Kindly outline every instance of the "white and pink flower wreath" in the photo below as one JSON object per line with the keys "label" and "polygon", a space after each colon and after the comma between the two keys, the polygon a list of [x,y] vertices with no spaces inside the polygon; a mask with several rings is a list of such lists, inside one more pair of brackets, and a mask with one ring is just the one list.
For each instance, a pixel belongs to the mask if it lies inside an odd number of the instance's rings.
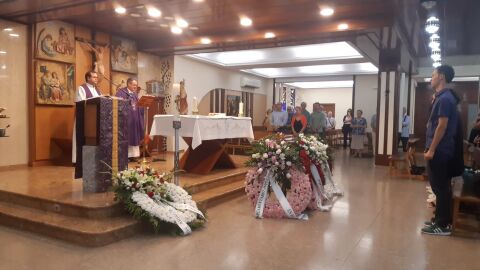
{"label": "white and pink flower wreath", "polygon": [[[311,201],[312,193],[311,184],[308,176],[304,173],[294,168],[290,169],[291,179],[291,187],[287,192],[286,197],[296,216],[300,215],[307,207]],[[265,178],[266,172],[265,170],[261,173],[254,169],[250,169],[246,175],[246,189],[247,197],[255,208]],[[267,199],[264,209],[263,214],[264,217],[275,218],[280,218],[287,217],[279,202],[276,198],[273,192],[272,192]]]}

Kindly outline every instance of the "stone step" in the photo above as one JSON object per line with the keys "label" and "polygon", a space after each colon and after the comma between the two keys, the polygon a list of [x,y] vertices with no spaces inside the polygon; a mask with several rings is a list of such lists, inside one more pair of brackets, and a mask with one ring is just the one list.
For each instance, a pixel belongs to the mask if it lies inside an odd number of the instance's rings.
{"label": "stone step", "polygon": [[237,197],[245,194],[245,187],[244,180],[243,178],[237,181],[220,186],[211,189],[196,193],[192,195],[193,198],[197,203],[199,207],[204,209],[212,207],[218,204]]}
{"label": "stone step", "polygon": [[2,201],[0,204],[0,224],[17,229],[25,230],[63,240],[86,246],[101,246],[109,244],[131,236],[141,231],[142,227],[141,223],[128,215],[106,218],[87,218],[66,216],[52,212],[18,205]]}
{"label": "stone step", "polygon": [[76,204],[63,201],[36,196],[17,193],[4,190],[0,190],[0,202],[6,202],[17,205],[59,214],[67,216],[89,218],[103,218],[120,216],[124,214],[122,206],[118,203],[114,201],[114,196],[112,192],[105,193],[105,197],[109,197],[104,204],[98,205],[94,205]]}
{"label": "stone step", "polygon": [[212,178],[205,181],[200,181],[189,185],[187,184],[183,186],[191,195],[202,192],[209,190],[232,183],[240,181],[244,181],[246,172],[247,172],[248,168],[244,168],[234,172],[217,176]]}

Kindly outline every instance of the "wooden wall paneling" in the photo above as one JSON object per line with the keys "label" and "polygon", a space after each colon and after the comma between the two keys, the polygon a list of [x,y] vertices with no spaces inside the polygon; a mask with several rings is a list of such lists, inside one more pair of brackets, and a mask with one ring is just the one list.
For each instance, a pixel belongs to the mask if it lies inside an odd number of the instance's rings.
{"label": "wooden wall paneling", "polygon": [[209,112],[212,113],[214,112],[214,90],[213,90],[211,91],[210,92],[210,104],[209,108],[210,106]]}
{"label": "wooden wall paneling", "polygon": [[33,56],[34,58],[35,30],[35,25],[33,24],[28,27],[29,42],[28,40],[28,57],[27,55],[28,62],[27,66],[28,70],[27,72],[28,84],[28,121],[29,131],[28,129],[29,152],[28,162],[29,166],[33,166],[36,159],[36,137],[35,104],[36,91],[35,90],[34,79],[35,75],[34,68],[34,63]]}
{"label": "wooden wall paneling", "polygon": [[219,103],[220,101],[220,112],[222,113],[226,113],[226,110],[225,106],[226,102],[226,98],[225,89],[221,89],[221,93]]}
{"label": "wooden wall paneling", "polygon": [[220,112],[220,106],[219,102],[220,98],[220,89],[216,88],[218,89],[215,89],[215,111],[213,112],[217,113]]}
{"label": "wooden wall paneling", "polygon": [[254,94],[252,93],[250,93],[248,94],[249,98],[249,116],[252,117],[252,122],[254,117],[253,111],[254,103]]}

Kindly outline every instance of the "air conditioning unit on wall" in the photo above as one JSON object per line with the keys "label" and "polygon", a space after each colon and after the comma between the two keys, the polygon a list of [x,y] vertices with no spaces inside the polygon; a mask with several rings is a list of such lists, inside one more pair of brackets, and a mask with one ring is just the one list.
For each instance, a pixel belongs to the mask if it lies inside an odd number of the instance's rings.
{"label": "air conditioning unit on wall", "polygon": [[246,77],[241,77],[241,79],[240,86],[243,88],[260,88],[261,86],[261,81],[258,79]]}

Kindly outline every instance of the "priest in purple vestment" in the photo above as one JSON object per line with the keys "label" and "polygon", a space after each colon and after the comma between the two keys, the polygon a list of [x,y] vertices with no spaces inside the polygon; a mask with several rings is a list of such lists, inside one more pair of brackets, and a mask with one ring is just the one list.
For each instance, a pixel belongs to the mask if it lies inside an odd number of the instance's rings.
{"label": "priest in purple vestment", "polygon": [[127,80],[127,87],[119,89],[116,94],[116,96],[130,101],[130,105],[128,113],[128,142],[129,140],[128,155],[129,159],[140,157],[140,145],[144,137],[144,112],[143,108],[136,106],[139,100],[137,91],[138,85],[137,79],[129,78]]}

